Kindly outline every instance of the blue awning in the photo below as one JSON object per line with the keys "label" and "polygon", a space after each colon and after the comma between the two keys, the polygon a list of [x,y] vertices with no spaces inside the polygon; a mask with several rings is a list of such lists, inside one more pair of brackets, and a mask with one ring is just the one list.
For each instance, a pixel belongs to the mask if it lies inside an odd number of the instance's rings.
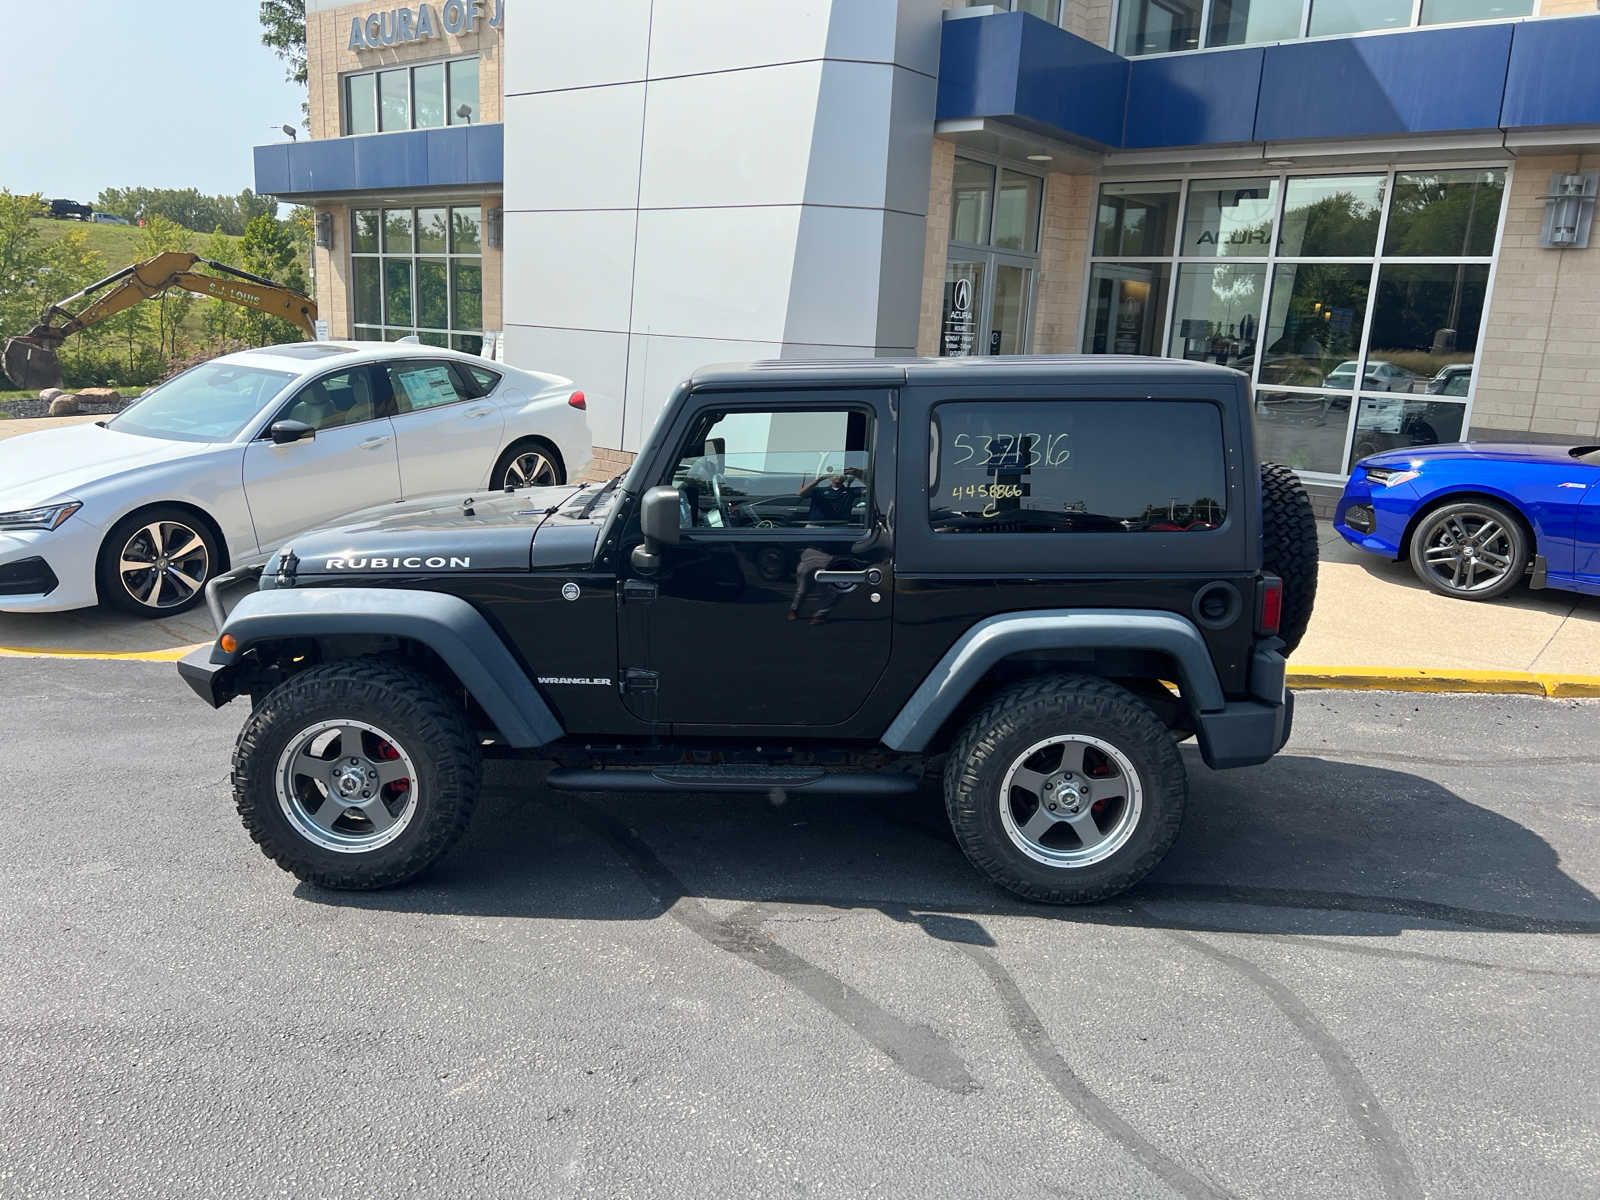
{"label": "blue awning", "polygon": [[504,175],[503,125],[494,123],[282,143],[254,148],[255,192],[287,200],[345,193],[501,187]]}

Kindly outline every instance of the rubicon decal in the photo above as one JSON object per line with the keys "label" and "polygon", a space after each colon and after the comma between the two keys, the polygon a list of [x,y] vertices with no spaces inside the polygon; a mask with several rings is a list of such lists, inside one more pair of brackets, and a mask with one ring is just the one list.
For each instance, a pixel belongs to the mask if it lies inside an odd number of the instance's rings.
{"label": "rubicon decal", "polygon": [[349,570],[450,569],[471,569],[471,556],[436,556],[375,557],[339,557],[326,559],[323,565],[325,571]]}

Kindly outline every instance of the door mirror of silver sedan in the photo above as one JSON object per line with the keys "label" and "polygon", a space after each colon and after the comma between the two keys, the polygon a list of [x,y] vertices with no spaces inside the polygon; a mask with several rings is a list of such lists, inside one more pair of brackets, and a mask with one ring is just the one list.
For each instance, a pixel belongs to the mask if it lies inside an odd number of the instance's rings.
{"label": "door mirror of silver sedan", "polygon": [[270,437],[275,444],[282,445],[315,438],[315,428],[301,421],[287,420],[276,421],[270,428]]}

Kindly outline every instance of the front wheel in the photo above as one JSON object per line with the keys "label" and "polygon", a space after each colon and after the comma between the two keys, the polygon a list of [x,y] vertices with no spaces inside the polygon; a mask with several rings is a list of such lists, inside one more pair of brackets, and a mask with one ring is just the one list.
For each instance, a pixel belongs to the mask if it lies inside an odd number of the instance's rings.
{"label": "front wheel", "polygon": [[1412,535],[1409,557],[1415,574],[1432,589],[1444,595],[1471,600],[1494,599],[1512,590],[1525,574],[1530,552],[1527,536],[1519,518],[1502,506],[1486,501],[1471,500],[1444,505],[1427,514]]}
{"label": "front wheel", "polygon": [[196,606],[203,598],[203,588],[221,569],[221,548],[208,523],[181,507],[162,505],[134,513],[117,523],[103,542],[97,563],[97,592],[102,602],[149,619],[171,616]]}
{"label": "front wheel", "polygon": [[1186,771],[1170,732],[1151,710],[1125,689],[1094,677],[1060,675],[1030,681],[1001,692],[970,721],[950,752],[944,775],[945,804],[957,839],[970,861],[995,883],[1027,899],[1061,904],[1094,902],[1120,893],[1143,879],[1163,858],[1177,837],[1187,796]]}
{"label": "front wheel", "polygon": [[234,799],[246,829],[268,857],[304,881],[334,889],[374,889],[404,882],[427,870],[451,848],[467,826],[482,776],[480,748],[461,709],[429,678],[404,666],[372,659],[354,659],[313,668],[274,688],[251,713],[236,743],[233,771]]}

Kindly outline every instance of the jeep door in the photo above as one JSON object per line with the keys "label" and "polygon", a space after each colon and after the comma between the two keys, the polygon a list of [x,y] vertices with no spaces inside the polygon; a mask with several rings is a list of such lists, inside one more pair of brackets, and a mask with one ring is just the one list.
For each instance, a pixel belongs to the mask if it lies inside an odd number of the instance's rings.
{"label": "jeep door", "polygon": [[893,600],[890,534],[884,517],[893,488],[894,431],[886,391],[776,393],[716,393],[700,404],[686,404],[649,476],[650,485],[671,485],[679,494],[680,542],[662,548],[660,568],[644,575],[632,570],[628,551],[641,540],[634,521],[624,543],[620,644],[624,696],[634,714],[691,733],[694,726],[829,726],[845,721],[858,709],[879,680],[890,655]]}

